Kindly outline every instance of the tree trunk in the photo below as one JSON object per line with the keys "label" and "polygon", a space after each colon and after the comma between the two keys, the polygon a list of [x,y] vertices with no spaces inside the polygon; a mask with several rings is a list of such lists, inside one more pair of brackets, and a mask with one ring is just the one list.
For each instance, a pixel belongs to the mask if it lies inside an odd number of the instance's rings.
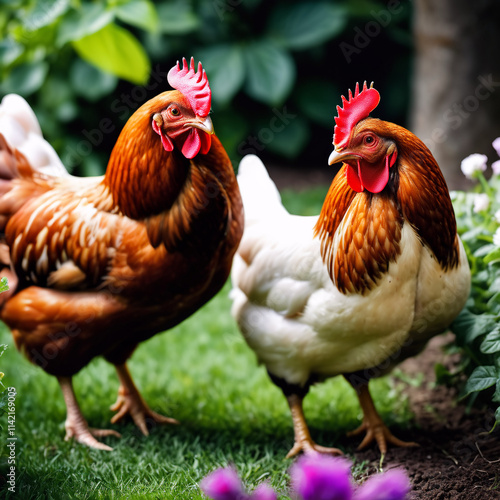
{"label": "tree trunk", "polygon": [[460,170],[460,161],[471,153],[486,153],[491,163],[499,158],[490,143],[500,134],[500,2],[496,0],[477,0],[473,2],[465,0],[414,0],[415,7],[414,20],[414,35],[416,50],[411,117],[412,131],[425,142],[435,156],[451,188],[465,187],[465,180]]}

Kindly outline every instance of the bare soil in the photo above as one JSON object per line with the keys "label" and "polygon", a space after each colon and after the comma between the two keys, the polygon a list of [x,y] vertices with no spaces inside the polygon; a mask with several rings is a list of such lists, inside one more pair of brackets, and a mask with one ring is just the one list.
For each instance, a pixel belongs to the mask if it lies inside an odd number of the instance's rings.
{"label": "bare soil", "polygon": [[[405,440],[418,442],[421,446],[414,448],[389,448],[383,465],[384,471],[397,466],[407,470],[413,484],[412,499],[427,500],[446,500],[450,499],[479,500],[500,499],[500,431],[489,432],[492,428],[495,420],[493,411],[489,409],[468,411],[465,405],[457,401],[456,389],[435,385],[434,365],[439,362],[450,368],[457,360],[444,354],[443,346],[451,340],[452,334],[434,338],[422,354],[406,361],[400,367],[408,376],[415,376],[420,373],[424,373],[424,382],[417,387],[408,385],[407,390],[418,429],[405,433],[398,432],[397,436]],[[376,469],[379,464],[379,456],[375,448],[356,453],[357,460],[366,461]]]}

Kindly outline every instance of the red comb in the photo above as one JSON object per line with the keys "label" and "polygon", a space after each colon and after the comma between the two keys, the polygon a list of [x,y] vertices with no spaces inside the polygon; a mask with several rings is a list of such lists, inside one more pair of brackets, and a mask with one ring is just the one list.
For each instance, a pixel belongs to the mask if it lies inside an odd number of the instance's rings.
{"label": "red comb", "polygon": [[353,128],[359,121],[369,116],[370,112],[376,108],[380,100],[380,95],[378,91],[372,87],[368,88],[365,80],[362,91],[359,93],[359,84],[356,83],[354,98],[349,89],[349,101],[342,95],[342,104],[343,108],[337,106],[338,117],[335,117],[334,139],[333,143],[337,149],[346,146]]}
{"label": "red comb", "polygon": [[190,65],[189,69],[186,59],[182,58],[183,66],[181,70],[179,62],[169,71],[167,78],[170,85],[175,89],[181,92],[188,100],[196,115],[204,117],[209,114],[211,106],[211,91],[205,71],[203,70],[201,62],[199,62],[197,73],[195,70],[194,58],[192,57],[190,61]]}

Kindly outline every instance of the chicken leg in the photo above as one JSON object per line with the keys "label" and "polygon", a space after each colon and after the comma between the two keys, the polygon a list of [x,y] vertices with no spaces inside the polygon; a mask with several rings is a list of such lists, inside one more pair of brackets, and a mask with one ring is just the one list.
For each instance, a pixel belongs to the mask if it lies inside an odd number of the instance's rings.
{"label": "chicken leg", "polygon": [[110,409],[117,412],[111,419],[111,423],[115,423],[121,420],[128,414],[132,417],[133,421],[145,436],[149,435],[147,423],[162,424],[180,424],[176,419],[163,416],[151,410],[143,399],[132,379],[126,363],[116,366],[117,373],[121,384],[118,393],[117,401],[112,405]]}
{"label": "chicken leg", "polygon": [[292,458],[302,451],[307,454],[313,454],[316,452],[326,454],[343,455],[342,451],[336,448],[330,448],[317,445],[312,439],[303,412],[303,398],[295,394],[290,394],[287,398],[291,413],[294,427],[295,442],[293,447],[288,453],[286,458]]}
{"label": "chicken leg", "polygon": [[368,382],[359,384],[353,384],[348,377],[346,377],[356,391],[364,416],[362,424],[356,429],[348,433],[348,436],[357,436],[363,432],[367,433],[358,447],[358,451],[369,445],[372,441],[376,441],[382,455],[386,455],[388,442],[396,446],[405,447],[418,446],[417,443],[403,441],[395,437],[386,426],[379,415],[375,407],[368,388]]}
{"label": "chicken leg", "polygon": [[111,452],[112,448],[98,441],[96,437],[114,436],[118,438],[122,436],[116,431],[107,429],[93,429],[89,428],[88,424],[83,415],[78,404],[74,391],[71,377],[57,377],[61,387],[67,410],[67,416],[65,424],[66,432],[65,441],[73,438],[78,442],[87,446],[98,449]]}

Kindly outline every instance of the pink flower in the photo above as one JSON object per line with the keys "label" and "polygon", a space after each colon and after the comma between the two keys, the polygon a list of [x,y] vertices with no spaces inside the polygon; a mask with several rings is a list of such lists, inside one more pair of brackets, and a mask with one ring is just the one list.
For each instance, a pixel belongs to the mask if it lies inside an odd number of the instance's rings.
{"label": "pink flower", "polygon": [[261,484],[255,489],[250,498],[252,500],[277,500],[277,496],[273,489],[266,483]]}
{"label": "pink flower", "polygon": [[350,478],[350,462],[344,459],[325,456],[311,457],[313,456],[304,456],[293,466],[290,471],[292,478],[292,485],[297,494],[304,500],[351,500],[352,496],[352,486]]}
{"label": "pink flower", "polygon": [[231,468],[222,468],[216,470],[204,478],[201,483],[200,486],[204,493],[213,500],[249,500],[248,496],[245,492],[242,484],[235,470]]}
{"label": "pink flower", "polygon": [[500,136],[493,141],[492,145],[496,151],[499,156],[500,156]]}
{"label": "pink flower", "polygon": [[462,160],[461,165],[461,169],[463,173],[467,178],[472,179],[475,177],[476,172],[484,172],[487,167],[487,163],[488,159],[486,155],[475,153],[477,154],[472,154]]}
{"label": "pink flower", "polygon": [[410,491],[411,487],[408,477],[401,469],[394,469],[382,474],[378,474],[370,478],[359,488],[354,497],[354,500],[404,500]]}
{"label": "pink flower", "polygon": [[500,175],[500,160],[496,160],[498,161],[493,162],[491,166],[493,171],[493,174],[496,175]]}

